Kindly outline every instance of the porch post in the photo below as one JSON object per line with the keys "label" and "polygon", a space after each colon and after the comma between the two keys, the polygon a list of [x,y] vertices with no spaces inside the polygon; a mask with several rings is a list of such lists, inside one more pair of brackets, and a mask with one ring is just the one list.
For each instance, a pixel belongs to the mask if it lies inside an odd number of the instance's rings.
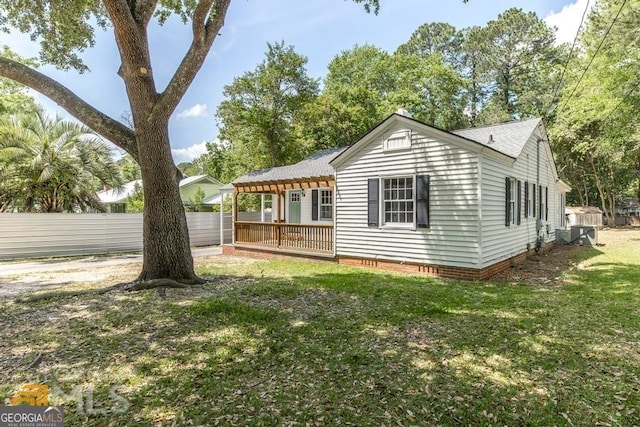
{"label": "porch post", "polygon": [[223,203],[224,201],[225,193],[220,193],[221,197],[220,204],[220,246],[224,246],[224,207]]}
{"label": "porch post", "polygon": [[277,247],[279,248],[281,245],[281,229],[280,225],[281,221],[281,194],[282,194],[279,188],[277,190],[277,219],[275,227],[276,227],[276,237]]}
{"label": "porch post", "polygon": [[281,217],[281,194],[280,189],[278,189],[276,194],[277,200],[277,212],[276,221],[274,222],[280,223]]}
{"label": "porch post", "polygon": [[261,193],[261,222],[264,223],[265,221],[265,194],[263,193]]}
{"label": "porch post", "polygon": [[236,225],[238,212],[237,206],[238,190],[234,187],[233,195],[232,212],[232,226],[233,230],[232,233],[233,237],[233,241],[234,245],[237,240],[237,235],[236,237],[237,229]]}

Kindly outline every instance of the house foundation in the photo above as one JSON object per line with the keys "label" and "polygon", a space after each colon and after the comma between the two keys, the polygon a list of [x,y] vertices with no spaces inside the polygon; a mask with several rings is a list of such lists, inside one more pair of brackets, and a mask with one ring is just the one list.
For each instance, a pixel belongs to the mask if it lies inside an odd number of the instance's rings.
{"label": "house foundation", "polygon": [[[280,259],[287,260],[304,259],[325,262],[330,262],[352,266],[372,268],[414,274],[425,274],[430,276],[469,281],[486,280],[511,267],[520,264],[536,254],[535,250],[530,250],[480,269],[460,267],[396,261],[366,258],[339,256],[335,257],[331,256],[306,253],[293,253],[289,251],[281,251],[256,247],[229,245],[223,245],[223,255],[244,256],[261,259]],[[544,247],[545,252],[554,246],[554,242],[547,242]]]}

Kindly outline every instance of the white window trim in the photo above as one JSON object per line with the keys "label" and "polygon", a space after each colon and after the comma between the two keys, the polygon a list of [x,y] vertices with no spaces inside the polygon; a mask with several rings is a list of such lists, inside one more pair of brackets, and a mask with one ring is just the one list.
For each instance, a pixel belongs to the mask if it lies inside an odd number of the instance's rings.
{"label": "white window trim", "polygon": [[533,200],[534,200],[534,188],[535,184],[531,182],[530,182],[526,185],[528,185],[527,194],[528,198],[527,203],[527,219],[530,220],[535,220],[535,208]]}
{"label": "white window trim", "polygon": [[509,207],[509,226],[517,226],[517,219],[518,211],[517,207],[518,199],[518,180],[513,177],[509,177],[510,182]]}
{"label": "white window trim", "polygon": [[[334,195],[332,189],[324,188],[326,189],[318,189],[318,221],[326,221],[330,222],[333,221],[334,209]],[[322,217],[322,206],[327,206],[331,207],[331,213],[332,217],[330,218]],[[322,204],[323,196],[323,192],[330,192],[330,204]]]}
{"label": "white window trim", "polygon": [[[415,198],[416,194],[416,174],[410,175],[395,175],[381,176],[379,179],[380,182],[379,187],[379,212],[380,224],[379,228],[390,229],[402,229],[417,230],[416,220],[416,202]],[[405,178],[411,178],[412,182],[412,187],[413,219],[413,223],[406,222],[406,223],[393,222],[387,223],[385,219],[385,211],[384,206],[385,202],[384,195],[384,179],[402,179]]]}

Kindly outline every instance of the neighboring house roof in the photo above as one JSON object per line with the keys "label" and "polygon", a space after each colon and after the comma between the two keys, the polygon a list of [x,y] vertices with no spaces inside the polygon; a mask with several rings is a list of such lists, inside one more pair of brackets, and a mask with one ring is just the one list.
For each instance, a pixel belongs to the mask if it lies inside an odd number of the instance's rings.
{"label": "neighboring house roof", "polygon": [[[125,203],[128,197],[132,196],[134,193],[136,184],[142,185],[142,180],[135,180],[125,184],[119,188],[115,188],[98,192],[97,195],[100,201],[105,204],[116,203]],[[199,182],[206,181],[215,184],[222,184],[217,180],[207,175],[198,175],[196,176],[188,177],[181,180],[179,186],[181,188],[187,185]]]}
{"label": "neighboring house roof", "polygon": [[219,204],[222,200],[224,194],[219,194],[203,199],[201,203],[204,205],[212,205]]}
{"label": "neighboring house roof", "polygon": [[233,183],[229,183],[222,186],[220,189],[221,192],[232,192],[234,187],[233,188]]}
{"label": "neighboring house roof", "polygon": [[105,204],[120,203],[126,202],[127,198],[134,193],[136,184],[142,185],[142,180],[135,180],[125,184],[119,188],[113,188],[108,190],[104,190],[97,193],[97,195],[100,201]]}
{"label": "neighboring house roof", "polygon": [[181,180],[179,186],[183,187],[190,184],[202,181],[209,181],[210,183],[223,185],[220,181],[219,181],[205,174],[206,175],[198,175],[185,178]]}
{"label": "neighboring house roof", "polygon": [[334,168],[329,163],[334,157],[346,149],[346,147],[322,150],[315,153],[295,164],[286,166],[263,169],[252,172],[233,181],[234,184],[253,182],[260,182],[279,181],[291,179],[299,179],[319,177],[333,176],[334,172]]}
{"label": "neighboring house roof", "polygon": [[532,134],[541,122],[540,117],[528,120],[498,124],[451,131],[450,133],[460,136],[491,148],[501,153],[513,158],[517,158],[520,154]]}

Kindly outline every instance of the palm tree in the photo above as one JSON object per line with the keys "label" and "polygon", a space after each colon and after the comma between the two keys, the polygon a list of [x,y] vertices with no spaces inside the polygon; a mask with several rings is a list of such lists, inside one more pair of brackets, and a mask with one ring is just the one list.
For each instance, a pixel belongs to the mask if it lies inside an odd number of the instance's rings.
{"label": "palm tree", "polygon": [[122,182],[119,169],[111,157],[111,149],[85,126],[63,120],[60,116],[49,118],[41,107],[34,112],[0,119],[0,170],[3,170],[2,182],[4,199],[0,198],[0,207],[15,209],[27,212],[64,212],[85,211],[89,209],[104,211],[104,207],[97,198],[96,191],[103,185],[118,187]]}

